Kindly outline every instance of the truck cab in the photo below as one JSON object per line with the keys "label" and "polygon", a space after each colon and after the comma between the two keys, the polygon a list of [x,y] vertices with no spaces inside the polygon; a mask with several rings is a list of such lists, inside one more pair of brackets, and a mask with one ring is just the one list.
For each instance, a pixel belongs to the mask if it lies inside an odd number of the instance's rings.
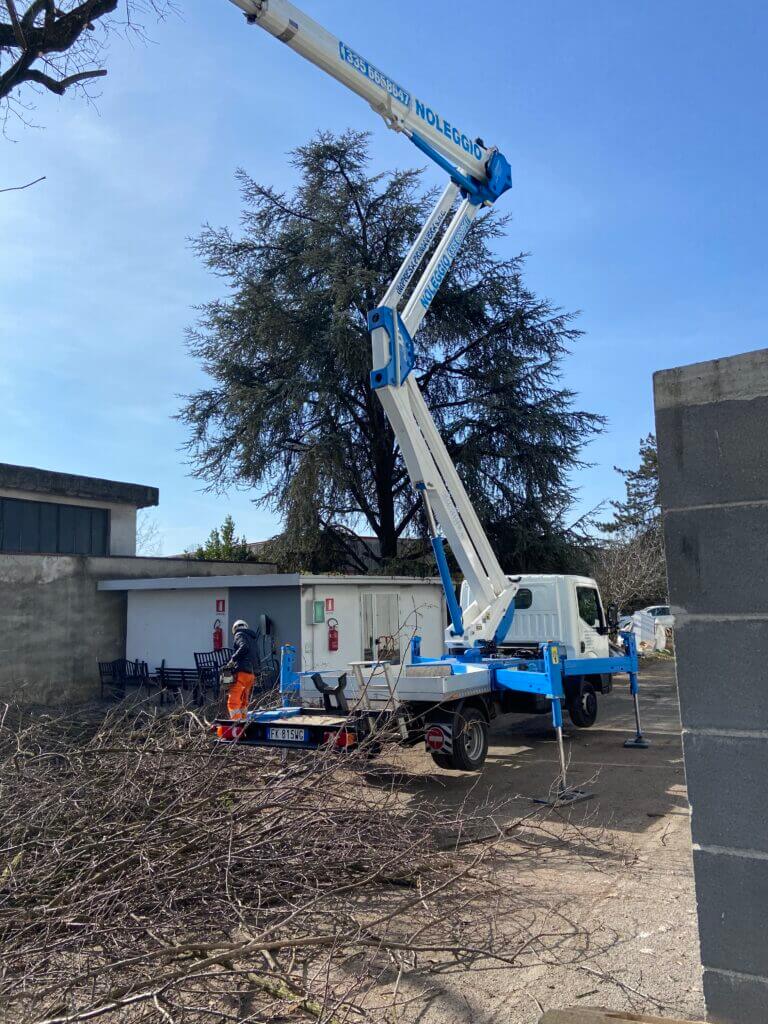
{"label": "truck cab", "polygon": [[[611,673],[588,671],[589,659],[610,659],[609,625],[598,586],[594,579],[585,576],[558,574],[525,574],[507,578],[519,583],[513,620],[504,637],[498,644],[498,656],[537,657],[541,644],[552,641],[559,643],[566,659],[586,664],[587,669],[583,674],[567,677],[565,684],[566,706],[573,725],[587,729],[596,722],[598,711],[597,694],[608,694],[612,689]],[[536,694],[505,692],[500,701],[501,713],[548,713],[549,702]],[[472,593],[464,581],[460,594],[460,606],[464,609],[472,603]],[[446,644],[451,645],[451,627],[446,632]]]}
{"label": "truck cab", "polygon": [[[573,575],[528,574],[517,577],[509,576],[510,581],[520,581],[516,596],[514,618],[504,638],[498,645],[501,653],[517,654],[529,649],[538,650],[539,645],[547,641],[557,641],[565,648],[566,656],[572,658],[605,658],[609,656],[608,625],[597,583],[589,577]],[[465,581],[461,586],[460,605],[465,610],[472,602],[472,595]],[[445,639],[450,645],[451,639],[449,629]]]}

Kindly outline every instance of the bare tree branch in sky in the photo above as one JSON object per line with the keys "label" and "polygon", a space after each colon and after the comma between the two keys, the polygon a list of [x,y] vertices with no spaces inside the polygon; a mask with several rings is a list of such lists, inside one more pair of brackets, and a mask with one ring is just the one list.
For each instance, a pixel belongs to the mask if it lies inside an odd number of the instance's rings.
{"label": "bare tree branch in sky", "polygon": [[76,88],[89,95],[87,88],[93,81],[106,75],[108,71],[102,66],[109,36],[114,30],[144,35],[143,19],[149,16],[161,18],[174,8],[173,0],[62,0],[58,5],[52,0],[0,0],[0,124],[4,129],[13,116],[27,124],[32,104],[27,95],[36,88],[59,95]]}

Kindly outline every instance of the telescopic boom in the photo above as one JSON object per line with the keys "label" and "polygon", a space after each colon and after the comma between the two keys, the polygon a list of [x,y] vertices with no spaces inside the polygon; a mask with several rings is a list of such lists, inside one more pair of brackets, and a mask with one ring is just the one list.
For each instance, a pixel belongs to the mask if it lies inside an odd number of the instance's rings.
{"label": "telescopic boom", "polygon": [[[451,167],[450,173],[458,170],[470,188],[473,182],[489,189],[488,199],[492,201],[503,191],[510,169],[503,158],[495,160],[496,150],[487,148],[482,141],[445,118],[440,112],[371,63],[345,42],[333,35],[287,0],[232,0],[245,14],[249,21],[258,25],[366,100],[391,128],[403,132],[422,148],[429,147],[432,159],[437,155]],[[499,179],[495,186],[490,180],[495,176]]]}
{"label": "telescopic boom", "polygon": [[[396,436],[413,485],[422,498],[452,623],[448,633],[449,646],[486,648],[502,641],[511,625],[518,583],[504,575],[414,378],[414,336],[482,206],[491,205],[511,186],[511,169],[504,155],[445,118],[444,114],[422,100],[286,0],[230,0],[244,12],[248,21],[261,27],[367,101],[391,128],[404,134],[449,175],[450,181],[409,251],[379,307],[370,312],[368,321],[372,342],[373,366],[370,385],[378,394]],[[447,539],[472,593],[473,603],[463,611],[457,603],[444,548]],[[400,307],[412,278],[431,251],[426,267],[412,289],[401,314]]]}

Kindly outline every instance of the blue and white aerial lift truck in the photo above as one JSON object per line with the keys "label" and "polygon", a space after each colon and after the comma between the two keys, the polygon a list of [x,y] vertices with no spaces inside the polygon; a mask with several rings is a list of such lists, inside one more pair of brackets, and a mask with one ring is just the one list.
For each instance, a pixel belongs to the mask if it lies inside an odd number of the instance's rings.
{"label": "blue and white aerial lift truck", "polygon": [[[422,502],[450,616],[445,654],[438,659],[421,657],[418,638],[413,639],[412,660],[395,680],[384,661],[353,663],[354,693],[346,688],[346,673],[329,680],[327,672],[294,671],[295,650],[283,647],[281,677],[282,709],[252,712],[245,723],[216,722],[220,739],[281,748],[349,748],[374,739],[385,723],[394,724],[403,744],[423,743],[439,766],[459,770],[480,770],[487,754],[489,722],[499,712],[551,710],[560,756],[559,799],[579,798],[578,791],[567,789],[563,734],[563,705],[577,726],[590,726],[596,713],[596,692],[609,692],[615,673],[628,673],[635,704],[636,735],[629,745],[646,746],[639,721],[637,649],[631,634],[620,634],[606,620],[595,581],[579,577],[507,576],[502,569],[423,398],[413,372],[415,335],[481,209],[492,206],[511,186],[511,168],[505,156],[390,77],[287,0],[232,0],[250,23],[260,27],[366,100],[390,128],[404,135],[445,172],[449,180],[380,303],[367,317],[372,343],[371,388],[376,391],[394,431],[412,483]],[[444,546],[447,541],[464,576],[461,601],[456,598]],[[599,643],[590,644],[568,625],[584,606],[590,609],[586,624]],[[539,591],[558,614],[525,614]],[[312,689],[324,706],[312,707],[308,698]]]}

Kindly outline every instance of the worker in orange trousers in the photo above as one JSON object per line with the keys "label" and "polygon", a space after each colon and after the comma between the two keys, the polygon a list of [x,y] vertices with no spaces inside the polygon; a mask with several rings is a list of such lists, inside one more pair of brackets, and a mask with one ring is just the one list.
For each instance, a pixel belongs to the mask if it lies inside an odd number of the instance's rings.
{"label": "worker in orange trousers", "polygon": [[255,670],[257,661],[256,644],[257,637],[244,620],[236,620],[232,627],[234,652],[231,659],[225,667],[234,673],[234,680],[227,690],[227,705],[228,717],[232,720],[245,720],[248,706],[255,679]]}

